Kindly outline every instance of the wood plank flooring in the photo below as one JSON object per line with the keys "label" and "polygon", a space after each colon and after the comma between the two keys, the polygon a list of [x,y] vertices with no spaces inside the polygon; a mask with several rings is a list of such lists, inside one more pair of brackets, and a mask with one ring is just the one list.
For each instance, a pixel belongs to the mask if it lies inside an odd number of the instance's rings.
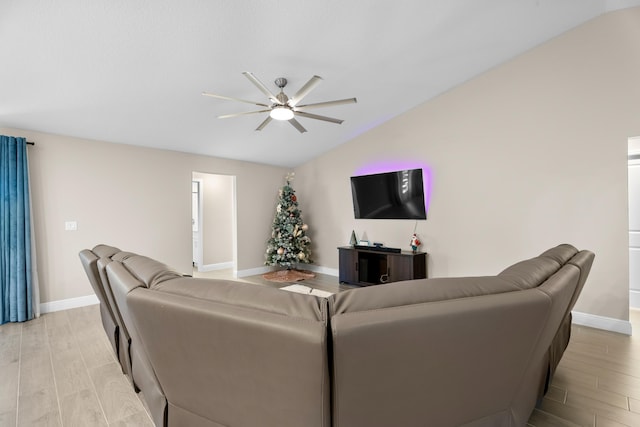
{"label": "wood plank flooring", "polygon": [[640,426],[640,319],[640,311],[631,309],[629,317],[636,335],[630,336],[573,325],[571,340],[555,375],[551,388],[539,406],[532,415],[529,422],[533,426],[591,426],[600,427],[629,426]]}
{"label": "wood plank flooring", "polygon": [[40,318],[24,323],[10,323],[0,326],[0,427],[53,426],[62,427],[83,426],[153,427],[142,400],[133,390],[120,368],[102,326],[98,305],[44,314]]}
{"label": "wood plank flooring", "polygon": [[[119,426],[153,427],[153,423],[145,409],[144,398],[136,394],[121,371],[102,327],[98,306],[90,306],[46,314],[35,320],[23,323],[11,323],[0,326],[0,427],[43,426]],[[640,340],[637,335],[632,337],[574,325],[570,344],[562,359],[550,390],[531,417],[528,426],[537,427],[579,426],[600,427],[640,426]],[[300,283],[333,293],[349,288],[338,284],[335,277],[318,274],[315,278]],[[260,275],[239,279],[259,285],[282,287],[288,285],[264,281]],[[640,311],[631,310],[630,319],[635,331],[640,331]],[[229,271],[193,274],[202,277],[228,277]]]}

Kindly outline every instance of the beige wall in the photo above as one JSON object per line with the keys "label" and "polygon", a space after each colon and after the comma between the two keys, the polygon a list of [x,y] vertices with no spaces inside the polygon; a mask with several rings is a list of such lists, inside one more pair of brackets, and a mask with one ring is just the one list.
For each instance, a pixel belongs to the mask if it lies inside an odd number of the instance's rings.
{"label": "beige wall", "polygon": [[[370,131],[356,139],[296,169],[295,187],[310,231],[317,266],[338,268],[336,246],[347,244],[352,229],[372,240],[407,249],[415,221],[353,220],[349,180],[361,167],[384,161],[414,162],[430,167],[433,180],[429,220],[417,222],[417,230],[429,255],[429,276],[494,274],[511,263],[534,255],[555,244],[567,242],[596,252],[592,274],[575,309],[582,312],[619,319],[628,319],[627,138],[640,135],[640,85],[636,84],[640,69],[640,9],[636,8],[602,16]],[[273,211],[285,169],[222,159],[92,141],[0,127],[2,134],[24,136],[38,144],[30,152],[42,302],[53,301],[92,294],[76,253],[101,241],[154,257],[186,272],[191,267],[190,186],[193,171],[237,176],[238,270],[263,266],[264,241],[270,234]],[[78,220],[78,232],[64,232],[65,220]]]}
{"label": "beige wall", "polygon": [[194,178],[201,180],[202,202],[202,232],[203,266],[208,265],[233,262],[233,230],[234,224],[233,215],[234,211],[233,184],[234,177],[226,175],[194,173]]}
{"label": "beige wall", "polygon": [[[191,203],[192,171],[236,175],[238,214],[238,270],[249,269],[263,266],[266,241],[271,234],[272,207],[276,201],[277,191],[287,170],[244,162],[94,141],[14,129],[0,128],[2,134],[25,137],[37,144],[29,149],[35,230],[38,241],[37,253],[42,303],[89,295],[93,293],[78,258],[79,251],[103,242],[160,260],[185,273],[190,272],[192,260]],[[78,221],[78,232],[64,231],[64,221],[73,220]]]}
{"label": "beige wall", "polygon": [[[495,274],[513,262],[534,256],[563,241],[596,252],[596,259],[589,279],[575,310],[621,320],[628,320],[629,277],[627,235],[627,138],[640,134],[640,24],[640,7],[602,16],[472,80],[364,134],[354,140],[296,169],[296,189],[310,229],[315,259],[320,266],[338,268],[337,246],[348,243],[352,228],[359,236],[365,231],[369,239],[407,250],[416,221],[353,220],[349,178],[365,165],[393,161],[427,165],[432,170],[433,182],[428,219],[417,223],[417,231],[429,255],[429,277]],[[429,69],[425,69],[422,78],[429,80]]]}

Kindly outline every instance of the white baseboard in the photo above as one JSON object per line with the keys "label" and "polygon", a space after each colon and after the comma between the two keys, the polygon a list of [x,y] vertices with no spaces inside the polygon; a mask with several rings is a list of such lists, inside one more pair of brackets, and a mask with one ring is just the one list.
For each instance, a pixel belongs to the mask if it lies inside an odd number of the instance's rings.
{"label": "white baseboard", "polygon": [[272,271],[272,267],[266,266],[262,267],[261,267],[243,270],[237,270],[235,273],[235,277],[244,277],[263,274]]}
{"label": "white baseboard", "polygon": [[234,266],[233,260],[228,262],[221,263],[202,265],[197,268],[198,272],[206,272],[219,270],[233,268]]}
{"label": "white baseboard", "polygon": [[580,325],[628,335],[632,335],[632,326],[630,322],[596,315],[572,311],[572,323]]}
{"label": "white baseboard", "polygon": [[298,264],[296,268],[297,268],[301,270],[307,270],[318,273],[338,277],[339,273],[338,269],[335,269],[319,266],[308,264]]}
{"label": "white baseboard", "polygon": [[40,312],[41,314],[59,311],[74,308],[97,304],[99,303],[98,297],[94,294],[81,297],[71,298],[63,300],[54,301],[42,303],[40,305]]}
{"label": "white baseboard", "polygon": [[630,307],[638,309],[640,309],[640,291],[634,290],[630,290]]}

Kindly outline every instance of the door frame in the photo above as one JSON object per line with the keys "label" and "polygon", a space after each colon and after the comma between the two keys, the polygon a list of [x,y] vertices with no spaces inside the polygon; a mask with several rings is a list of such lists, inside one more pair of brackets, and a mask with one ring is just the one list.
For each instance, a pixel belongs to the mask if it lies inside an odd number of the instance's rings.
{"label": "door frame", "polygon": [[197,247],[195,251],[192,249],[193,254],[192,255],[194,266],[198,269],[202,267],[203,259],[203,238],[202,229],[203,231],[202,222],[203,215],[202,198],[202,179],[196,178],[195,179],[192,174],[192,212],[193,210],[193,183],[196,183],[198,187],[197,210],[198,208],[197,217],[197,229],[195,233],[193,230],[193,213],[192,216],[192,247],[193,249],[194,236],[197,237]]}

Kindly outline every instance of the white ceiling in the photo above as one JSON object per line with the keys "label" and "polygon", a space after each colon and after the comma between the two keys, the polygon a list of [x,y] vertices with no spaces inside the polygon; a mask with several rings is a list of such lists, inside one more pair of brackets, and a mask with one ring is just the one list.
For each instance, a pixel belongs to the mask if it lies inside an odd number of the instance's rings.
{"label": "white ceiling", "polygon": [[[0,126],[293,167],[302,163],[559,34],[609,10],[640,5],[640,0],[349,0],[135,0],[0,0]],[[316,73],[325,80],[305,98],[305,103],[357,97],[359,103],[313,110],[317,114],[344,119],[342,125],[302,118],[298,121],[309,130],[301,135],[289,123],[272,121],[261,133],[254,130],[267,114],[218,120],[217,115],[260,109],[251,105],[200,96],[205,91],[266,103],[266,97],[240,73],[250,70],[276,93],[275,77],[287,77],[290,96]]]}

